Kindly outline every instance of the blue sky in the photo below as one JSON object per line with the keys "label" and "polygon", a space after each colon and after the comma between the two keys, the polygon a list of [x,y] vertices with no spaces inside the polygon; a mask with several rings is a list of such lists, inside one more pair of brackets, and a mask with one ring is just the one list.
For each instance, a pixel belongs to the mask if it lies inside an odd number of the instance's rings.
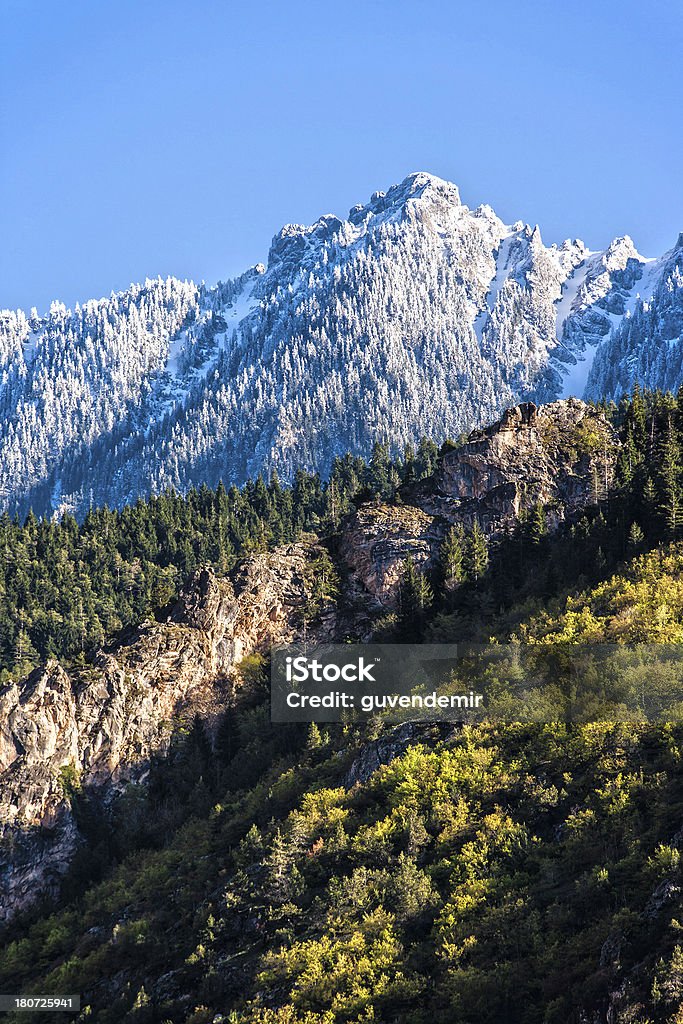
{"label": "blue sky", "polygon": [[271,235],[286,221],[309,223],[325,212],[346,213],[350,206],[420,168],[454,180],[468,206],[489,202],[505,220],[538,222],[547,243],[578,235],[595,249],[628,232],[647,256],[671,247],[683,225],[683,137],[680,98],[683,8],[674,2],[491,0],[478,2],[379,0],[235,3],[228,0],[1,0],[0,16],[0,307],[46,307],[54,297],[71,304],[159,273],[210,281],[231,276],[266,257]]}

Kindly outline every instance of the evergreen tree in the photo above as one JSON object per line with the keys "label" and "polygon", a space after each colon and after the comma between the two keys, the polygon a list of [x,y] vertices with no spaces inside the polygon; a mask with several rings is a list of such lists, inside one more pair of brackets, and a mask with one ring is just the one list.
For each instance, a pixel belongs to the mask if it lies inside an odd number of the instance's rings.
{"label": "evergreen tree", "polygon": [[674,537],[680,525],[681,515],[681,488],[680,484],[681,470],[679,444],[671,418],[669,419],[665,433],[660,443],[658,465],[659,491],[659,509],[665,525],[666,531],[670,537]]}
{"label": "evergreen tree", "polygon": [[545,509],[541,503],[537,502],[533,507],[529,520],[529,533],[531,545],[537,548],[540,546],[547,535],[547,526]]}
{"label": "evergreen tree", "polygon": [[237,718],[234,708],[230,707],[224,712],[217,730],[214,748],[218,765],[224,769],[228,767],[238,752],[240,740]]}
{"label": "evergreen tree", "polygon": [[634,554],[640,552],[644,539],[644,535],[642,530],[638,523],[634,522],[631,525],[629,530],[628,543],[629,552]]}
{"label": "evergreen tree", "polygon": [[413,483],[416,478],[416,465],[414,447],[408,443],[404,448],[403,471],[402,477],[404,483],[409,484]]}
{"label": "evergreen tree", "polygon": [[656,488],[652,477],[648,475],[646,478],[642,494],[643,518],[644,523],[648,532],[652,532],[655,528],[658,511],[658,497]]}
{"label": "evergreen tree", "polygon": [[633,387],[631,401],[627,417],[627,423],[631,426],[632,434],[636,444],[641,451],[644,450],[647,437],[647,405],[642,393],[639,383],[636,381]]}
{"label": "evergreen tree", "polygon": [[385,498],[389,497],[391,492],[390,475],[390,459],[388,445],[376,441],[373,446],[368,473],[368,484],[374,494],[378,497]]}
{"label": "evergreen tree", "polygon": [[461,583],[465,578],[465,536],[463,526],[458,524],[450,528],[440,549],[440,564],[441,574],[446,586],[451,587]]}
{"label": "evergreen tree", "polygon": [[426,437],[422,437],[419,442],[415,463],[416,474],[418,479],[422,479],[432,475],[436,467],[438,459],[438,449],[435,443]]}
{"label": "evergreen tree", "polygon": [[488,549],[486,539],[477,519],[475,520],[471,531],[467,539],[465,558],[465,566],[467,579],[475,584],[485,575],[489,562]]}
{"label": "evergreen tree", "polygon": [[413,558],[409,556],[404,562],[402,579],[399,590],[399,624],[401,637],[407,641],[415,641],[421,636],[433,598],[432,589],[425,575],[417,571]]}

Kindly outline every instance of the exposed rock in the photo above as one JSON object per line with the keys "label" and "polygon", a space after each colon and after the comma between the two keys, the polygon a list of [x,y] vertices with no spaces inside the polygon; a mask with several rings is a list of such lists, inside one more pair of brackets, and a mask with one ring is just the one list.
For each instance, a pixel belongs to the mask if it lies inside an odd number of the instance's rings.
{"label": "exposed rock", "polygon": [[359,783],[364,783],[382,766],[390,763],[405,752],[411,744],[415,743],[431,727],[421,724],[408,722],[396,727],[389,732],[364,747],[353,762],[344,781],[344,786],[348,789]]}
{"label": "exposed rock", "polygon": [[[248,653],[299,638],[308,592],[307,565],[317,546],[309,541],[246,559],[227,580],[206,569],[195,574],[166,622],[145,622],[126,643],[98,654],[87,668],[67,671],[53,660],[0,693],[0,922],[29,905],[38,895],[54,892],[80,838],[65,791],[76,779],[82,787],[115,787],[144,775],[151,753],[165,750],[177,719],[198,713],[208,722],[231,701],[235,685],[230,671]],[[320,630],[320,639],[328,639],[335,622],[329,620],[325,631]],[[316,634],[308,625],[309,640]]]}
{"label": "exposed rock", "polygon": [[342,536],[341,555],[355,577],[361,581],[365,589],[380,606],[391,604],[395,599],[405,560],[410,556],[418,568],[426,569],[433,563],[443,536],[443,528],[434,517],[411,505],[392,506],[376,503],[363,506],[346,521]]}
{"label": "exposed rock", "polygon": [[350,516],[344,524],[341,555],[375,602],[389,609],[395,605],[404,562],[408,554],[424,572],[433,567],[448,524],[461,523],[469,529],[476,520],[489,538],[499,537],[528,509],[540,502],[545,508],[548,527],[551,531],[605,494],[613,478],[619,442],[615,432],[602,414],[578,399],[568,399],[537,408],[530,402],[509,409],[498,423],[486,430],[472,433],[466,443],[442,456],[436,475],[403,492],[404,505],[367,504]]}
{"label": "exposed rock", "polygon": [[551,529],[575,514],[605,493],[613,478],[618,440],[615,431],[602,415],[578,399],[568,399],[537,408],[529,402],[507,411],[499,423],[484,431],[474,432],[463,446],[445,455],[434,482],[435,496],[421,503],[423,508],[469,524],[476,518],[488,536],[497,536],[517,519],[522,511],[540,502],[549,514]]}
{"label": "exposed rock", "polygon": [[672,879],[666,878],[657,886],[651,894],[646,905],[643,913],[646,918],[651,919],[657,918],[661,914],[665,907],[673,901],[678,901],[681,893],[681,887],[675,883]]}
{"label": "exposed rock", "polygon": [[616,969],[619,965],[622,950],[626,942],[626,937],[624,933],[620,931],[609,933],[601,948],[599,964],[601,968],[611,967]]}

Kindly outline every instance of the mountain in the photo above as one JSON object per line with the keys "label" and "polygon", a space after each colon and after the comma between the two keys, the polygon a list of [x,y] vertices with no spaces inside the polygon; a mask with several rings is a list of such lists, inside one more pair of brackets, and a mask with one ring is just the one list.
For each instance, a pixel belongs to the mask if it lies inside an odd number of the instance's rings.
{"label": "mountain", "polygon": [[588,397],[618,398],[636,380],[647,387],[676,391],[683,381],[683,340],[681,328],[683,321],[683,233],[681,233],[673,250],[658,260],[653,260],[646,268],[640,285],[642,298],[625,318],[615,326],[596,353],[587,381],[586,393]]}
{"label": "mountain", "polygon": [[103,791],[146,776],[153,753],[168,749],[172,722],[197,714],[210,722],[234,701],[233,670],[248,655],[305,637],[341,641],[348,635],[371,637],[373,616],[395,610],[404,564],[409,556],[421,572],[435,572],[448,527],[456,523],[469,530],[476,521],[491,543],[515,528],[525,508],[541,503],[548,508],[547,527],[554,532],[563,522],[573,522],[595,501],[594,476],[611,485],[620,441],[605,418],[580,401],[571,398],[539,409],[529,405],[513,409],[499,422],[441,457],[434,475],[403,490],[401,503],[368,503],[346,516],[341,525],[337,567],[346,595],[312,626],[305,613],[311,606],[322,547],[310,540],[276,548],[272,554],[255,554],[239,563],[229,579],[220,580],[205,568],[196,573],[162,622],[144,621],[129,638],[95,654],[89,666],[67,671],[52,658],[0,692],[0,845],[15,852],[0,859],[0,922],[44,892],[54,892],[79,840],[64,781],[64,771],[78,777],[80,787]]}
{"label": "mountain", "polygon": [[[0,520],[0,593],[21,591],[22,629],[36,644],[49,633],[53,654],[31,659],[27,637],[19,643],[30,669],[0,673],[0,987],[24,993],[81,994],[81,1019],[103,1024],[220,1024],[429,1024],[565,1024],[569,1022],[678,1024],[683,993],[683,949],[680,938],[683,831],[683,727],[677,722],[549,721],[538,723],[386,723],[277,724],[270,721],[266,662],[272,643],[381,640],[427,642],[473,640],[530,643],[536,659],[559,642],[558,682],[572,645],[680,644],[683,639],[683,528],[680,521],[683,397],[638,392],[617,414],[571,398],[539,407],[525,402],[456,446],[446,444],[425,473],[347,459],[351,501],[334,474],[326,488],[300,476],[294,489],[264,485],[141,501],[121,513],[97,509],[81,523]],[[56,659],[68,606],[76,604],[75,626],[85,634],[94,590],[102,608],[151,585],[153,576],[134,574],[144,560],[167,572],[170,551],[190,552],[199,534],[209,564],[191,572],[177,595],[158,589],[153,613],[108,637],[95,649]],[[644,701],[678,676],[637,661],[619,675]],[[228,503],[239,500],[227,520],[251,521],[241,558],[224,568]],[[305,533],[292,503],[308,486],[319,535]],[[429,582],[419,622],[409,587],[412,571]],[[90,561],[91,579],[71,579],[74,550]],[[277,541],[288,516],[300,522],[294,540]],[[7,1020],[39,1020],[45,1014],[23,1010]],[[652,470],[654,451],[666,473]]]}
{"label": "mountain", "polygon": [[199,716],[207,723],[217,720],[234,699],[234,686],[227,682],[236,664],[256,649],[301,638],[302,608],[311,589],[306,567],[315,559],[315,545],[292,545],[273,554],[256,556],[242,565],[231,580],[217,579],[211,571],[199,571],[189,582],[166,622],[144,621],[127,641],[100,653],[89,668],[66,670],[52,659],[20,682],[0,690],[0,879],[2,883],[0,925],[41,896],[58,892],[60,881],[84,837],[70,801],[74,787],[99,795],[104,806],[129,783],[148,780],[151,757],[168,749],[175,723]]}
{"label": "mountain", "polygon": [[618,395],[641,373],[649,384],[680,382],[681,300],[679,246],[659,260],[644,260],[626,235],[601,252],[591,252],[578,240],[545,247],[538,226],[504,224],[488,205],[471,210],[461,202],[456,185],[419,172],[351,210],[346,221],[328,214],[311,226],[287,225],[274,237],[266,266],[258,265],[235,280],[209,287],[172,279],[156,280],[70,310],[54,302],[47,316],[6,311],[0,315],[0,502],[8,511],[82,514],[94,504],[119,507],[141,495],[223,481],[238,483],[261,472],[290,479],[297,467],[328,473],[334,458],[347,450],[366,455],[376,440],[389,440],[395,452],[425,435],[439,441],[485,425],[518,400],[546,401],[572,394]]}

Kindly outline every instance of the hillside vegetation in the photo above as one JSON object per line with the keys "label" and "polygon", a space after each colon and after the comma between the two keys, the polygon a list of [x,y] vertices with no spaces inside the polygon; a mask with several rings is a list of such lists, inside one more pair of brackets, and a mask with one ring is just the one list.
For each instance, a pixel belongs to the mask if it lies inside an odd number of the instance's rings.
{"label": "hillside vegetation", "polygon": [[[15,922],[0,949],[0,990],[83,993],[82,1021],[140,1024],[371,1024],[584,1024],[681,1024],[683,1002],[683,725],[587,724],[443,726],[272,726],[267,703],[267,662],[256,654],[239,667],[249,685],[212,740],[199,719],[176,735],[167,759],[154,761],[146,785],[130,787],[105,810],[72,778],[63,779],[86,841],[64,884],[61,900]],[[435,576],[427,580],[406,563],[398,611],[376,625],[389,638],[410,625],[416,639],[512,638],[538,643],[680,642],[683,630],[683,550],[681,508],[683,401],[637,393],[611,413],[622,438],[617,479],[576,524],[549,534],[547,509],[528,508],[514,533],[491,545],[477,529],[449,533]],[[83,524],[5,523],[5,591],[14,602],[22,548],[27,555],[24,629],[34,649],[40,595],[67,563],[58,542],[70,537],[70,552],[100,545],[97,559],[81,561],[83,577],[108,565],[92,603],[83,602],[81,623],[89,630],[107,598],[128,622],[171,597],[190,561],[234,559],[238,552],[313,527],[327,533],[333,551],[335,523],[351,502],[375,495],[400,501],[402,483],[430,473],[410,456],[396,466],[379,447],[370,466],[347,462],[349,477],[325,486],[301,476],[297,492],[258,482],[241,492],[204,492],[186,499],[168,497],[118,513],[96,512]],[[138,605],[116,575],[134,564],[144,585]],[[86,645],[47,632],[62,657],[83,657]],[[22,664],[15,647],[5,659],[8,670]],[[424,460],[437,456],[424,444]]]}

